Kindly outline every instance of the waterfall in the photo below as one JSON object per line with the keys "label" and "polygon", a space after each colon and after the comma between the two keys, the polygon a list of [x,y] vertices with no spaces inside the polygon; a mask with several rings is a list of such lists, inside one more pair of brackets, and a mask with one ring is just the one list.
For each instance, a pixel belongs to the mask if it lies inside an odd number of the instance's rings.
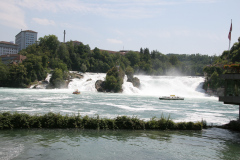
{"label": "waterfall", "polygon": [[46,86],[50,83],[50,79],[52,75],[53,74],[47,74],[47,76],[44,81],[39,81],[38,84],[31,85],[29,88],[30,88],[33,89],[31,88],[42,89],[46,89]]}
{"label": "waterfall", "polygon": [[95,82],[98,80],[104,80],[106,75],[105,73],[84,73],[83,75],[84,77],[80,79],[76,78],[71,81],[68,86],[69,89],[73,89],[73,90],[77,89],[81,91],[88,91],[97,92],[95,86]]}
{"label": "waterfall", "polygon": [[50,77],[51,79],[52,74],[47,74],[47,76],[45,80],[46,81],[49,83],[50,81]]}
{"label": "waterfall", "polygon": [[[127,78],[125,75],[123,86],[123,94],[139,94],[143,95],[160,96],[164,96],[175,95],[187,97],[203,97],[205,96],[204,91],[202,87],[204,81],[203,77],[178,76],[152,76],[140,75],[136,75],[140,80],[141,85],[140,88],[136,88],[131,84],[133,83],[127,82]],[[95,82],[98,80],[104,80],[106,75],[105,73],[84,73],[84,78],[80,79],[73,79],[69,84],[68,88],[71,89],[79,89],[80,91],[84,91],[97,92],[95,88]]]}
{"label": "waterfall", "polygon": [[140,89],[142,94],[149,95],[167,96],[171,95],[175,95],[187,97],[200,97],[205,96],[204,91],[202,88],[203,83],[205,78],[201,77],[197,77],[181,76],[137,76],[140,80],[141,84],[141,88]]}

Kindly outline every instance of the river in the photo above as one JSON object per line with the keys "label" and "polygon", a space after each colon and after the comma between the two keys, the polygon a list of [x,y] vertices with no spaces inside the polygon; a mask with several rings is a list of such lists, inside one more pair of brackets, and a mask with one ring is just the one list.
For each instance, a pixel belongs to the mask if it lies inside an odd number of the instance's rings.
{"label": "river", "polygon": [[[209,125],[221,125],[227,123],[231,120],[235,120],[238,116],[238,106],[234,105],[226,105],[218,101],[218,97],[210,97],[203,92],[202,87],[204,77],[191,77],[181,76],[177,77],[163,76],[136,76],[140,79],[141,85],[140,89],[133,87],[131,83],[124,81],[123,88],[123,93],[97,93],[94,85],[96,80],[100,79],[104,80],[105,74],[85,73],[83,79],[74,79],[69,85],[69,89],[24,89],[0,88],[0,111],[21,112],[32,114],[42,114],[50,112],[59,113],[65,115],[79,114],[83,116],[88,115],[93,117],[98,115],[102,118],[114,118],[119,115],[136,116],[141,119],[148,120],[153,117],[169,116],[174,122],[187,121],[197,121],[206,120]],[[124,130],[118,131],[65,129],[67,130],[55,129],[7,130],[0,130],[0,159],[107,159],[239,159],[240,155],[240,133],[222,129],[214,128],[199,131],[130,131]],[[168,96],[172,94],[185,97],[184,101],[164,101],[158,100],[159,96]],[[80,89],[81,95],[73,95],[72,93],[75,89]]]}

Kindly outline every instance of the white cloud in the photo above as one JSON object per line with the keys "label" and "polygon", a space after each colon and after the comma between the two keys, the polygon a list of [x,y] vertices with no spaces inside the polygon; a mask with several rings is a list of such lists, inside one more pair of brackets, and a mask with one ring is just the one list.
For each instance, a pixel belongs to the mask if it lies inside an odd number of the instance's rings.
{"label": "white cloud", "polygon": [[148,39],[150,37],[156,37],[162,39],[166,39],[166,38],[168,39],[173,37],[173,35],[172,31],[168,30],[153,30],[155,29],[151,30],[139,29],[134,29],[136,30],[132,30],[127,34],[132,34],[136,37],[141,37],[143,39]]}
{"label": "white cloud", "polygon": [[84,27],[80,25],[76,24],[64,23],[60,23],[60,26],[66,29],[68,29],[72,30],[73,29],[79,31],[85,32],[89,34],[96,35],[96,32],[90,27]]}
{"label": "white cloud", "polygon": [[194,3],[215,3],[217,1],[215,0],[186,0],[187,2]]}
{"label": "white cloud", "polygon": [[165,10],[163,6],[170,5],[175,5],[185,3],[212,3],[217,1],[215,0],[177,0],[173,1],[161,0],[121,0],[123,1],[115,0],[100,0],[102,1],[96,0],[87,1],[71,0],[9,0],[4,2],[1,0],[0,3],[0,19],[2,24],[13,26],[12,22],[18,29],[20,24],[21,28],[26,28],[26,25],[24,21],[24,8],[32,10],[36,10],[41,12],[48,11],[56,13],[61,12],[70,13],[75,12],[79,14],[93,14],[111,18],[129,18],[136,19],[149,18],[157,16]]}
{"label": "white cloud", "polygon": [[55,25],[55,22],[52,20],[44,19],[36,18],[32,18],[33,21],[41,25]]}
{"label": "white cloud", "polygon": [[[20,0],[14,0],[16,4],[24,8],[25,8],[41,11],[47,11],[45,10],[49,11],[56,12],[58,8],[57,7],[58,1],[54,2],[55,1],[39,0],[24,0],[18,1]],[[59,2],[61,2],[60,0]]]}
{"label": "white cloud", "polygon": [[114,39],[108,39],[106,40],[110,43],[117,44],[121,44],[124,43],[120,40]]}
{"label": "white cloud", "polygon": [[40,11],[61,12],[69,13],[76,12],[82,14],[92,14],[99,15],[112,18],[138,18],[136,19],[142,18],[146,18],[155,16],[157,12],[158,13],[161,12],[161,9],[149,10],[147,6],[154,6],[156,5],[155,0],[153,0],[153,3],[149,3],[148,1],[135,2],[137,1],[130,2],[124,1],[126,2],[119,1],[115,2],[103,0],[103,1],[89,1],[67,0],[69,1],[63,0],[50,0],[52,1],[44,0],[23,0],[19,1],[15,0],[16,4],[24,8],[32,9]]}
{"label": "white cloud", "polygon": [[24,11],[18,7],[13,3],[14,2],[10,0],[8,1],[0,1],[0,24],[14,28],[18,28],[25,29],[27,28],[27,26],[24,20]]}
{"label": "white cloud", "polygon": [[90,8],[88,3],[84,3],[80,1],[74,0],[50,0],[52,1],[46,0],[20,0],[22,1],[15,0],[18,5],[23,7],[25,8],[32,9],[40,11],[44,11],[59,12],[69,11],[86,12],[90,12],[94,11],[94,10],[97,5],[91,7]]}

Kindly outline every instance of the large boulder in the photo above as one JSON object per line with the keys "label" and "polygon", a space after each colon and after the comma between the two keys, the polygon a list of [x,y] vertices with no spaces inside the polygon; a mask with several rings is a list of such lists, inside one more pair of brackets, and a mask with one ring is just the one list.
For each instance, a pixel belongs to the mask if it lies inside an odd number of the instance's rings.
{"label": "large boulder", "polygon": [[98,92],[106,92],[105,87],[105,81],[99,80],[97,80],[95,84],[95,88],[96,88]]}
{"label": "large boulder", "polygon": [[139,88],[140,86],[140,80],[136,77],[131,76],[131,77],[128,76],[127,82],[131,82],[135,88],[136,87]]}
{"label": "large boulder", "polygon": [[132,82],[133,86],[139,88],[140,86],[140,80],[136,77],[135,76],[132,80]]}
{"label": "large boulder", "polygon": [[54,86],[52,83],[50,83],[46,85],[46,89],[56,89],[54,88],[64,89],[68,88],[68,84],[70,83],[70,80],[60,80],[62,81],[57,81]]}
{"label": "large boulder", "polygon": [[127,74],[127,82],[132,82],[134,77],[133,78],[133,74],[129,74],[128,76]]}

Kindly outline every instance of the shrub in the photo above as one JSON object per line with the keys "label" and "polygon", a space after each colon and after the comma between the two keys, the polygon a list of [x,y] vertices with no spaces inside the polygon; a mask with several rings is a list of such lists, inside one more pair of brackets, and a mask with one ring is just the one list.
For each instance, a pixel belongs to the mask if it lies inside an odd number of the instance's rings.
{"label": "shrub", "polygon": [[14,127],[11,122],[12,116],[13,115],[8,112],[3,112],[5,113],[0,114],[0,128],[3,129],[12,129]]}
{"label": "shrub", "polygon": [[190,122],[186,123],[186,129],[189,130],[193,130],[194,128],[194,123],[193,122]]}
{"label": "shrub", "polygon": [[168,129],[172,130],[176,129],[176,125],[177,126],[172,120],[169,120],[168,123]]}
{"label": "shrub", "polygon": [[201,121],[203,128],[207,128],[207,124],[206,120],[203,120]]}
{"label": "shrub", "polygon": [[193,129],[194,130],[202,130],[203,126],[204,125],[200,122],[198,122],[194,124]]}
{"label": "shrub", "polygon": [[151,121],[146,122],[146,126],[145,124],[146,128],[147,129],[156,129],[160,127],[158,127],[157,118],[155,116],[154,117],[149,120]]}
{"label": "shrub", "polygon": [[131,119],[129,117],[125,116],[120,116],[122,117],[118,116],[115,120],[115,123],[118,129],[133,129],[133,123]]}
{"label": "shrub", "polygon": [[20,128],[30,128],[30,123],[29,125],[30,121],[30,117],[29,115],[25,113],[21,113],[21,114],[16,112],[16,114],[15,112],[12,116],[12,121],[11,119],[13,127]]}
{"label": "shrub", "polygon": [[177,123],[177,128],[180,130],[186,130],[187,126],[186,128],[186,122],[181,122]]}
{"label": "shrub", "polygon": [[[44,115],[29,115],[25,113],[15,113],[11,114],[10,112],[0,113],[0,129],[26,128],[69,128],[92,129],[131,129],[133,130],[146,129],[169,130],[167,129],[176,130],[176,129],[183,130],[189,129],[190,130],[201,130],[203,126],[203,122],[196,122],[198,123],[188,122],[189,123],[183,122],[175,123],[169,118],[171,117],[166,118],[162,115],[160,119],[158,119],[155,117],[151,118],[150,120],[146,122],[140,119],[136,116],[129,117],[127,116],[119,116],[114,119],[110,119],[106,118],[100,119],[98,114],[96,117],[91,117],[87,116],[87,115],[83,117],[79,115],[75,116],[76,115],[70,116],[66,115],[64,116],[59,113],[58,114],[50,112]],[[235,123],[231,124],[235,126]]]}

